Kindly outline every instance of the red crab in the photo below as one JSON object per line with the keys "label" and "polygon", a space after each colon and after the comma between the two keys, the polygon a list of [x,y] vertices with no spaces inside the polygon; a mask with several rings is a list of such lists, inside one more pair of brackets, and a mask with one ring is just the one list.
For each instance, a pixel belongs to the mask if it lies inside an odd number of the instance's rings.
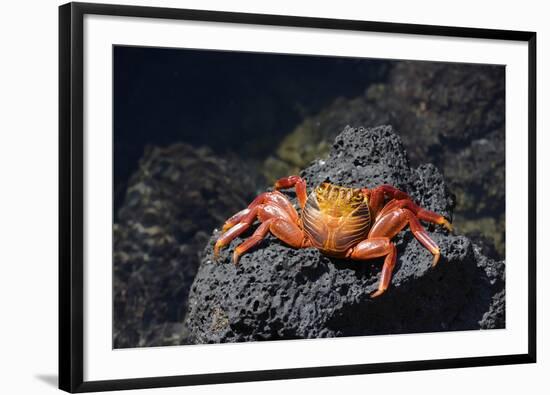
{"label": "red crab", "polygon": [[[390,284],[392,273],[396,260],[396,248],[391,239],[408,224],[415,238],[433,254],[432,266],[436,265],[440,257],[440,249],[424,229],[419,220],[439,224],[452,231],[451,224],[442,216],[434,212],[421,208],[413,202],[409,195],[389,185],[384,185],[371,189],[364,188],[360,189],[343,187],[324,182],[317,187],[307,196],[305,181],[298,176],[290,176],[278,180],[275,184],[275,191],[263,193],[256,197],[248,207],[229,218],[223,226],[223,233],[215,244],[214,253],[217,258],[220,249],[227,245],[251,226],[257,218],[261,223],[254,233],[236,248],[233,255],[233,260],[236,265],[240,256],[258,244],[269,232],[289,246],[295,248],[315,247],[327,256],[357,260],[364,260],[385,256],[379,287],[370,297],[376,297],[384,293]],[[301,217],[287,197],[277,190],[295,187],[297,197],[301,210]]]}

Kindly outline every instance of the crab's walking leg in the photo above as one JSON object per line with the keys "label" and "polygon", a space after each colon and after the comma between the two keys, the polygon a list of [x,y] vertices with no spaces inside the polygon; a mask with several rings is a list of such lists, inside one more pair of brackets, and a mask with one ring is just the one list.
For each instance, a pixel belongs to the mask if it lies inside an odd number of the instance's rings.
{"label": "crab's walking leg", "polygon": [[[440,225],[452,232],[452,225],[441,215],[429,210],[427,210],[415,204],[410,196],[404,192],[390,185],[382,185],[371,190],[367,189],[362,190],[369,198],[369,204],[373,217],[377,218],[398,207],[407,208],[413,212],[421,220]],[[387,195],[391,200],[385,207],[384,205],[384,200]]]}
{"label": "crab's walking leg", "polygon": [[413,212],[418,219],[443,226],[450,231],[452,231],[452,225],[441,215],[429,210],[427,210],[417,205],[411,200],[405,199],[407,200],[393,200],[386,205],[380,212],[378,215],[380,217],[390,211],[394,210],[398,208],[405,208]]}
{"label": "crab's walking leg", "polygon": [[[235,214],[226,221],[223,226],[222,231],[225,232],[230,229],[234,226],[241,222],[243,222],[254,208],[265,202],[269,194],[268,192],[264,192],[259,195],[250,203],[248,207],[242,210]],[[252,221],[255,219],[253,217]]]}
{"label": "crab's walking leg", "polygon": [[415,214],[418,218],[422,220],[440,225],[444,227],[449,231],[452,232],[453,228],[451,223],[445,218],[443,216],[436,213],[419,207],[419,210]]}
{"label": "crab's walking leg", "polygon": [[415,214],[407,208],[394,207],[387,212],[385,207],[373,225],[369,233],[368,238],[349,250],[346,256],[355,260],[369,259],[384,256],[386,256],[382,270],[381,278],[378,290],[370,296],[376,297],[382,294],[389,286],[396,259],[396,247],[390,240],[399,233],[408,223],[416,239],[434,255],[432,265],[436,265],[440,257],[440,251],[438,246],[430,237],[419,221]]}
{"label": "crab's walking leg", "polygon": [[415,214],[411,211],[409,209],[397,207],[386,213],[381,214],[372,227],[367,238],[385,237],[392,238],[404,228],[408,223],[415,238],[434,255],[432,265],[434,266],[437,264],[440,257],[440,252],[439,248],[420,223]]}
{"label": "crab's walking leg", "polygon": [[264,222],[260,225],[252,235],[237,247],[235,248],[233,256],[233,260],[234,264],[237,264],[240,257],[243,253],[260,243],[263,238],[265,238],[269,231],[269,227],[274,220],[275,219],[271,218]]}
{"label": "crab's walking leg", "polygon": [[411,200],[411,197],[406,193],[390,185],[385,184],[377,187],[372,190],[378,192],[376,193],[381,193],[387,196],[391,199],[395,199],[400,200],[408,199]]}
{"label": "crab's walking leg", "polygon": [[393,270],[395,265],[397,252],[395,245],[388,237],[380,237],[376,238],[370,238],[359,243],[348,252],[347,257],[356,260],[365,260],[385,256],[384,263],[382,269],[380,282],[377,290],[371,294],[371,297],[377,297],[386,291],[390,284]]}
{"label": "crab's walking leg", "polygon": [[409,222],[409,225],[413,234],[418,241],[433,254],[432,266],[436,266],[440,258],[440,250],[438,246],[431,238],[423,227],[420,223],[415,214],[408,210],[404,210],[407,214]]}
{"label": "crab's walking leg", "polygon": [[[243,215],[239,217],[240,221],[236,224],[230,226],[228,230],[219,237],[216,242],[214,248],[214,257],[217,257],[219,253],[219,250],[227,245],[235,238],[241,234],[249,228],[256,218],[258,210],[258,206],[255,206]],[[233,216],[238,216],[242,211]],[[227,221],[225,226],[224,224],[224,229],[227,227]]]}
{"label": "crab's walking leg", "polygon": [[[224,232],[217,240],[214,247],[214,256],[217,257],[220,249],[226,246],[234,239],[248,229],[257,218],[263,223],[267,222],[271,218],[284,220],[302,232],[297,224],[299,221],[299,216],[296,210],[286,196],[277,191],[272,192],[265,192],[259,195],[254,200],[247,208],[237,213],[226,221],[223,227]],[[276,234],[279,225],[274,225],[275,229],[272,233]],[[263,234],[260,232],[257,236]]]}
{"label": "crab's walking leg", "polygon": [[282,241],[289,246],[295,248],[302,248],[309,247],[310,244],[303,231],[296,223],[281,219],[276,219],[270,226],[270,230],[273,235]]}
{"label": "crab's walking leg", "polygon": [[361,191],[369,197],[369,204],[373,217],[377,217],[382,209],[385,208],[384,205],[386,196],[392,199],[400,200],[405,199],[411,200],[409,195],[402,191],[390,185],[382,185],[375,188],[371,189],[366,188]]}
{"label": "crab's walking leg", "polygon": [[301,228],[296,224],[287,220],[279,218],[269,218],[259,226],[252,236],[247,239],[235,249],[233,256],[233,262],[237,265],[240,256],[250,249],[256,246],[270,232],[275,236],[286,244],[294,248],[301,248],[309,246],[309,244]]}
{"label": "crab's walking leg", "polygon": [[299,176],[294,175],[292,176],[285,177],[276,181],[274,187],[276,190],[281,189],[285,189],[295,187],[296,194],[299,204],[302,209],[304,208],[307,197],[307,193],[306,182]]}
{"label": "crab's walking leg", "polygon": [[245,216],[250,213],[251,210],[249,208],[245,208],[226,220],[222,228],[222,232],[225,232],[230,229],[237,224],[240,223]]}

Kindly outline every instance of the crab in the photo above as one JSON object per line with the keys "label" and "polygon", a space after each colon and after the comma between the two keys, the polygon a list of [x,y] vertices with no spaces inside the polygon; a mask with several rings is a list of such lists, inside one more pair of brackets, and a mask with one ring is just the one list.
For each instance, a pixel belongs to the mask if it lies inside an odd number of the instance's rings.
{"label": "crab", "polygon": [[[369,295],[374,298],[380,296],[389,288],[398,250],[391,239],[408,225],[416,239],[433,255],[432,266],[436,265],[440,258],[440,251],[419,220],[443,226],[452,232],[452,227],[448,220],[441,215],[418,206],[408,194],[390,185],[382,185],[371,189],[365,188],[348,188],[324,182],[319,185],[307,196],[306,181],[297,175],[280,178],[275,184],[274,191],[261,193],[248,206],[231,217],[224,223],[221,236],[217,240],[214,247],[214,254],[217,259],[220,250],[248,229],[258,219],[260,224],[250,237],[235,248],[233,255],[233,263],[238,264],[239,258],[246,252],[255,247],[270,233],[292,248],[316,248],[323,254],[331,257],[361,261],[376,258],[384,257],[378,289]],[[289,199],[278,190],[294,188],[301,211],[300,215]]]}

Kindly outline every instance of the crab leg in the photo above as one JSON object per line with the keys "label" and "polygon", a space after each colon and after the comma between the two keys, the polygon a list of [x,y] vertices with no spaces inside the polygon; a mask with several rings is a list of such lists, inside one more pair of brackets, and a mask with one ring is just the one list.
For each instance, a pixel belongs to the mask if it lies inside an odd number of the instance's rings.
{"label": "crab leg", "polygon": [[310,242],[306,237],[302,229],[295,223],[281,219],[276,219],[270,226],[270,230],[273,235],[291,247],[296,248],[304,248],[310,246]]}
{"label": "crab leg", "polygon": [[385,256],[384,264],[382,268],[381,277],[378,290],[372,293],[371,297],[377,297],[386,291],[389,286],[396,260],[397,251],[394,243],[392,243],[388,237],[379,237],[362,241],[348,252],[347,257],[356,260],[365,260]]}
{"label": "crab leg", "polygon": [[296,194],[299,204],[302,209],[304,208],[307,197],[307,193],[306,182],[300,176],[292,175],[294,176],[285,177],[277,180],[274,186],[275,190],[281,189],[285,189],[295,187]]}
{"label": "crab leg", "polygon": [[[251,209],[244,215],[240,218],[240,222],[235,225],[231,225],[228,230],[219,237],[216,242],[214,248],[214,257],[217,257],[219,253],[219,250],[227,245],[235,238],[247,230],[254,221],[257,215],[258,210],[258,206],[256,206]],[[224,226],[224,230],[226,228],[227,222]],[[235,214],[239,216],[239,213]]]}
{"label": "crab leg", "polygon": [[225,232],[230,229],[237,224],[241,222],[241,221],[246,215],[250,213],[251,210],[249,208],[245,208],[226,220],[222,228],[222,232]]}
{"label": "crab leg", "polygon": [[380,217],[390,211],[399,208],[405,208],[413,212],[418,219],[437,224],[443,226],[450,231],[452,231],[452,225],[441,215],[429,210],[427,210],[417,205],[411,200],[392,200],[379,212],[378,217]]}
{"label": "crab leg", "polygon": [[261,242],[262,238],[263,240],[269,232],[269,228],[274,219],[270,218],[265,222],[262,223],[251,236],[238,246],[235,248],[233,256],[233,264],[237,265],[239,258],[243,254],[248,250],[254,247]]}
{"label": "crab leg", "polygon": [[452,232],[453,228],[451,223],[446,219],[442,216],[434,212],[420,208],[415,214],[418,218],[422,220],[440,225],[444,227],[449,231]]}
{"label": "crab leg", "polygon": [[397,208],[398,209],[394,209],[388,212],[384,213],[380,213],[376,219],[369,232],[368,238],[381,237],[387,237],[391,239],[398,233],[407,225],[408,219],[407,215],[404,212],[404,210]]}
{"label": "crab leg", "polygon": [[408,223],[414,236],[422,245],[432,253],[434,257],[432,262],[432,266],[436,265],[440,257],[440,252],[439,248],[420,223],[417,217],[411,210],[404,208],[396,208],[380,216],[374,224],[369,233],[368,238],[385,237],[392,238],[404,228]]}
{"label": "crab leg", "polygon": [[375,188],[371,189],[366,188],[361,191],[369,197],[369,205],[371,209],[373,217],[376,217],[384,206],[385,198],[387,196],[391,199],[401,200],[406,199],[411,200],[410,196],[404,192],[390,185],[382,185]]}
{"label": "crab leg", "polygon": [[374,191],[377,193],[381,193],[387,196],[391,199],[395,199],[400,200],[407,199],[411,200],[411,197],[406,193],[390,185],[385,184],[374,188],[373,192]]}
{"label": "crab leg", "polygon": [[293,224],[299,229],[298,223],[299,219],[298,213],[286,196],[277,191],[272,192],[265,192],[257,196],[247,208],[238,212],[226,221],[222,229],[225,233],[220,236],[216,242],[214,248],[214,256],[217,257],[220,249],[228,245],[234,239],[239,236],[248,229],[257,218],[262,222],[266,222],[269,218],[281,219]]}
{"label": "crab leg", "polygon": [[225,232],[230,229],[237,224],[243,221],[248,214],[256,207],[265,202],[270,192],[264,192],[259,195],[250,203],[248,207],[242,210],[235,214],[226,221],[223,226],[222,231]]}
{"label": "crab leg", "polygon": [[[414,203],[409,195],[402,191],[390,185],[382,185],[371,190],[367,189],[362,190],[369,198],[369,206],[374,217],[378,218],[390,211],[396,208],[407,208],[413,212],[418,218],[418,219],[443,226],[452,232],[452,225],[441,215],[429,210],[424,209]],[[385,206],[384,205],[385,196],[389,196],[392,200]]]}
{"label": "crab leg", "polygon": [[308,247],[308,243],[303,232],[297,224],[281,218],[269,218],[258,227],[252,236],[247,239],[236,248],[233,255],[233,261],[236,265],[241,255],[242,255],[247,251],[259,244],[264,237],[270,232],[276,237],[288,245],[294,248]]}
{"label": "crab leg", "polygon": [[433,254],[432,266],[437,265],[440,257],[440,250],[438,246],[431,238],[423,227],[414,213],[408,210],[405,210],[409,221],[409,225],[414,236],[421,244]]}
{"label": "crab leg", "polygon": [[439,248],[420,223],[414,212],[406,208],[402,208],[393,203],[393,207],[388,210],[385,208],[381,211],[369,233],[368,238],[349,250],[346,257],[356,260],[363,260],[385,256],[385,258],[378,290],[371,295],[371,297],[376,297],[382,294],[389,286],[396,259],[396,247],[390,240],[408,224],[415,238],[434,255],[432,266],[436,265],[440,257],[440,252]]}

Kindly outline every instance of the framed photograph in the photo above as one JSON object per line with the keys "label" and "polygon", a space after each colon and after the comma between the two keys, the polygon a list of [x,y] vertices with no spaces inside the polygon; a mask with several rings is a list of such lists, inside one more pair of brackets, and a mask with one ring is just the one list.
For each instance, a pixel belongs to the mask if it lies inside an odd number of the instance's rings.
{"label": "framed photograph", "polygon": [[59,186],[59,387],[70,392],[80,392],[528,363],[536,362],[536,183],[536,33],[528,32],[129,6],[70,3],[59,8]]}

